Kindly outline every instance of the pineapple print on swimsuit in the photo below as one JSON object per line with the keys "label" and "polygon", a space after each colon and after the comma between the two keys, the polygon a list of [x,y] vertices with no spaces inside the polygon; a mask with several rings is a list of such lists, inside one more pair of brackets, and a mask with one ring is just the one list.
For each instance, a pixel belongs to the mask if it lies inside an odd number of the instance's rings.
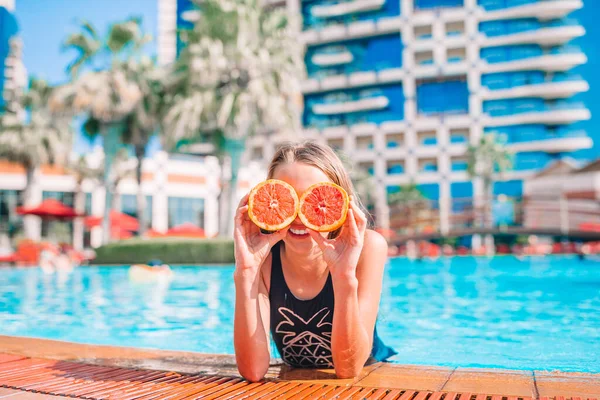
{"label": "pineapple print on swimsuit", "polygon": [[331,322],[332,310],[326,307],[322,309],[314,315],[307,321],[297,315],[291,310],[281,306],[278,311],[285,319],[278,324],[276,328],[276,333],[283,335],[282,343],[283,345],[282,359],[292,366],[299,367],[315,367],[333,368],[331,348],[331,334],[332,324]]}
{"label": "pineapple print on swimsuit", "polygon": [[[331,341],[334,306],[334,296],[332,279],[330,273],[323,288],[314,299],[304,300],[298,299],[291,293],[283,276],[280,253],[281,242],[272,247],[272,260],[270,290],[269,295],[270,304],[271,334],[283,361],[290,366],[302,368],[333,368]],[[372,358],[377,361],[383,361],[397,353],[386,345],[378,338],[376,328],[373,338]]]}

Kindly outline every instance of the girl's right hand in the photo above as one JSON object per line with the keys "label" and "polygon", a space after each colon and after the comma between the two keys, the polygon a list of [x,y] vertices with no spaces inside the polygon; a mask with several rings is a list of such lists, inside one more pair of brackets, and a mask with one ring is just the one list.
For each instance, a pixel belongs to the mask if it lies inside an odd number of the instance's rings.
{"label": "girl's right hand", "polygon": [[236,272],[251,272],[258,273],[261,266],[268,256],[272,246],[281,240],[286,236],[289,226],[281,230],[271,234],[263,234],[258,226],[254,224],[248,215],[248,204],[249,192],[241,200],[238,206],[235,218],[234,237]]}

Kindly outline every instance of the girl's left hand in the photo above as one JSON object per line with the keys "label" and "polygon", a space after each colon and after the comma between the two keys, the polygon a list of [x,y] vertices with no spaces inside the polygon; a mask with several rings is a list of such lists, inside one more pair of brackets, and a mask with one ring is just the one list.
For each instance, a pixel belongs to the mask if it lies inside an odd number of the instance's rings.
{"label": "girl's left hand", "polygon": [[356,268],[362,251],[367,224],[367,220],[365,215],[353,201],[352,197],[350,197],[350,205],[347,217],[343,225],[342,230],[337,238],[331,239],[324,238],[321,233],[308,229],[310,235],[320,248],[322,250],[324,259],[327,264],[334,279],[341,278],[351,278],[356,279]]}

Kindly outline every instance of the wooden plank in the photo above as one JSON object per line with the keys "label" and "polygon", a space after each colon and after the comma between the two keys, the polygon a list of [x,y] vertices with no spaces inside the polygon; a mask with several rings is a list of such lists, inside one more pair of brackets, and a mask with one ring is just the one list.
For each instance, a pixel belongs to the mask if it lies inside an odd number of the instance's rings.
{"label": "wooden plank", "polygon": [[[395,390],[390,390],[388,393],[382,400],[395,400],[399,397],[402,392],[402,391],[398,389],[393,389]],[[426,392],[420,392],[423,393],[428,393]]]}

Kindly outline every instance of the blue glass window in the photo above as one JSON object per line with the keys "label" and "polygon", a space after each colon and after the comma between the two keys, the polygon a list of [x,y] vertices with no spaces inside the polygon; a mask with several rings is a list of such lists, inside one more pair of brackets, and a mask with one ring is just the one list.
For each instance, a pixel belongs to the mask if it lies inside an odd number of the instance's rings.
{"label": "blue glass window", "polygon": [[320,7],[348,2],[348,0],[322,0],[318,1],[302,1],[303,29],[319,29],[330,25],[339,24],[349,24],[353,22],[365,20],[378,20],[382,18],[387,18],[400,15],[400,2],[397,0],[386,0],[382,7],[376,10],[355,12],[342,15],[332,16],[326,17],[317,15],[313,12],[313,8]]}
{"label": "blue glass window", "polygon": [[418,112],[422,114],[430,114],[451,113],[455,114],[468,112],[469,94],[466,80],[457,80],[455,81],[427,82],[418,84],[417,89],[417,102]]}
{"label": "blue glass window", "polygon": [[21,205],[21,191],[11,190],[0,190],[0,232],[7,232],[11,236],[16,232],[19,222],[22,218],[16,211],[17,206]]}
{"label": "blue glass window", "polygon": [[414,4],[414,8],[418,10],[419,9],[427,9],[447,7],[464,7],[464,0],[415,0]]}
{"label": "blue glass window", "polygon": [[[336,75],[347,74],[362,71],[379,71],[394,68],[400,68],[402,65],[402,55],[403,45],[399,34],[394,34],[368,38],[363,38],[355,40],[340,42],[333,45],[329,44],[325,45],[312,46],[306,51],[305,61],[309,77],[314,78]],[[348,63],[344,63],[333,65],[318,65],[313,62],[315,55],[323,55],[340,53],[343,52],[352,54],[352,61]]]}
{"label": "blue glass window", "polygon": [[514,169],[518,171],[531,170],[535,170],[543,168],[547,166],[552,160],[552,156],[547,153],[543,152],[525,152],[523,153],[517,153],[514,157]]}
{"label": "blue glass window", "polygon": [[403,165],[399,164],[395,164],[387,168],[387,173],[391,175],[396,174],[402,174],[404,173],[404,169]]}
{"label": "blue glass window", "polygon": [[482,59],[489,63],[495,63],[511,61],[535,57],[543,55],[544,51],[539,45],[515,45],[513,46],[502,46],[485,48],[481,49],[480,54]]}
{"label": "blue glass window", "polygon": [[[137,217],[137,196],[135,195],[125,194],[121,196],[121,211],[126,214]],[[151,226],[152,218],[153,212],[152,214],[153,202],[153,196],[147,195],[145,199],[146,201],[146,206],[144,210],[144,214],[146,222]]]}
{"label": "blue glass window", "polygon": [[437,138],[435,137],[425,137],[421,140],[421,144],[425,146],[430,146],[437,145]]}
{"label": "blue glass window", "polygon": [[168,200],[169,222],[169,228],[186,223],[191,223],[199,227],[204,227],[204,199],[200,198],[169,197]]}
{"label": "blue glass window", "polygon": [[487,87],[492,90],[497,90],[529,85],[544,83],[546,80],[546,74],[541,71],[519,71],[517,72],[507,72],[487,74],[482,75],[482,85]]}
{"label": "blue glass window", "polygon": [[468,165],[466,161],[460,160],[456,160],[458,161],[452,161],[451,170],[457,172],[462,171],[466,171]]}
{"label": "blue glass window", "polygon": [[473,189],[473,184],[469,181],[464,182],[452,182],[450,185],[450,193],[452,200],[452,212],[457,213],[462,212],[468,210],[472,207]]}
{"label": "blue glass window", "polygon": [[430,184],[422,184],[418,185],[418,188],[423,194],[426,198],[431,200],[435,200],[439,199],[439,184],[432,183]]}
{"label": "blue glass window", "polygon": [[[378,124],[388,121],[396,121],[403,120],[404,116],[404,97],[402,85],[388,85],[375,87],[306,95],[304,103],[305,105],[303,117],[303,122],[304,126],[313,128],[322,129],[333,126],[348,125],[352,125],[362,123],[373,123]],[[384,96],[388,101],[388,105],[380,109],[359,111],[350,113],[332,114],[317,114],[313,112],[313,107],[320,104],[334,104],[360,100],[360,99]]]}
{"label": "blue glass window", "polygon": [[177,55],[181,54],[181,50],[185,47],[185,43],[182,37],[181,38],[181,33],[184,31],[193,29],[194,23],[183,18],[183,14],[187,11],[197,9],[194,5],[193,0],[177,0]]}
{"label": "blue glass window", "polygon": [[451,135],[450,138],[450,143],[453,144],[460,144],[465,143],[467,142],[467,138],[466,136],[461,134],[462,135]]}
{"label": "blue glass window", "polygon": [[16,34],[18,30],[18,26],[15,17],[4,7],[0,6],[0,110],[2,110],[4,103],[4,98],[2,95],[4,87],[4,67],[6,58],[9,54],[10,48],[9,42],[10,38]]}
{"label": "blue glass window", "polygon": [[437,172],[438,168],[437,167],[437,163],[433,162],[426,162],[421,164],[421,172]]}
{"label": "blue glass window", "polygon": [[494,187],[493,189],[494,195],[498,195],[502,194],[511,197],[521,197],[523,194],[523,180],[510,180],[508,181],[502,181],[494,182]]}

